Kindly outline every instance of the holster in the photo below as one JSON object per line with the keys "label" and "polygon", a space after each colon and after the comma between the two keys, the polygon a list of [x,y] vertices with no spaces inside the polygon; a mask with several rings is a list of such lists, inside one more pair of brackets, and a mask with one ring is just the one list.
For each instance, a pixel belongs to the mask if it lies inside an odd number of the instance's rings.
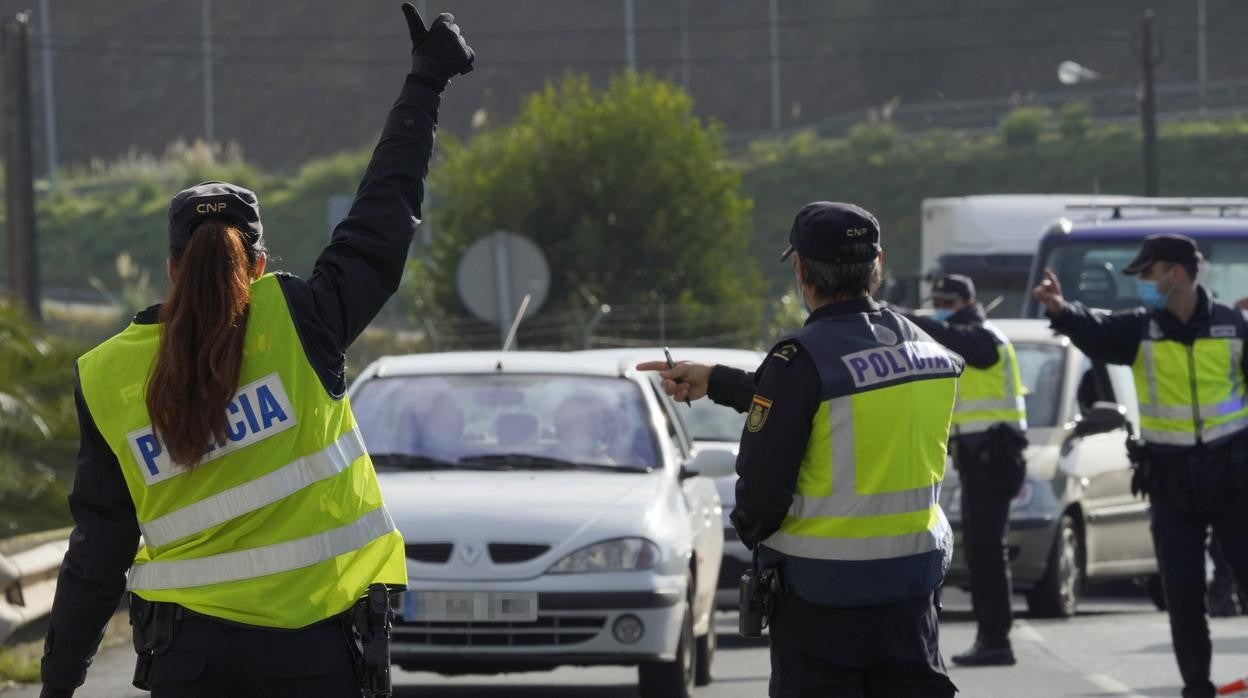
{"label": "holster", "polygon": [[130,594],[130,618],[134,647],[138,656],[132,684],[142,690],[150,690],[148,681],[153,657],[166,651],[171,645],[176,634],[177,624],[181,617],[179,607],[175,604],[147,601],[134,594]]}
{"label": "holster", "polygon": [[389,645],[393,623],[393,613],[390,593],[385,584],[378,583],[369,586],[366,597],[359,600],[351,610],[350,615],[354,641],[358,641],[357,671],[364,697],[372,698],[389,697],[392,692],[392,683]]}
{"label": "holster", "polygon": [[1128,436],[1126,442],[1126,448],[1129,459],[1132,465],[1132,475],[1130,487],[1132,494],[1147,499],[1155,479],[1155,475],[1152,456],[1151,452],[1143,442],[1134,436]]}
{"label": "holster", "polygon": [[752,567],[741,576],[739,591],[739,636],[750,638],[761,637],[763,629],[767,626],[770,615],[774,612],[776,600],[788,594],[787,584],[783,572],[783,566],[779,564],[763,568],[759,566],[757,547],[754,551]]}

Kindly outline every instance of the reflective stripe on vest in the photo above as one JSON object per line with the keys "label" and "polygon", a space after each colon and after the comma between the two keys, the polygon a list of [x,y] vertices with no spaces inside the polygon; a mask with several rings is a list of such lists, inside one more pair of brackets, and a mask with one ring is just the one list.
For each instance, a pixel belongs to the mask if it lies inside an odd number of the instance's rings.
{"label": "reflective stripe on vest", "polygon": [[318,452],[298,459],[273,472],[206,498],[140,525],[145,544],[160,547],[226,522],[236,517],[259,509],[317,482],[337,475],[366,453],[364,444],[358,428],[353,428],[328,447]]}
{"label": "reflective stripe on vest", "polygon": [[1248,428],[1248,407],[1242,370],[1244,340],[1240,338],[1199,338],[1190,346],[1171,340],[1143,339],[1132,367],[1138,395],[1142,438],[1147,442],[1160,445],[1185,446],[1215,442]]}
{"label": "reflective stripe on vest", "polygon": [[951,422],[953,430],[958,434],[971,434],[983,432],[999,423],[1011,424],[1025,433],[1027,427],[1024,395],[1026,390],[1022,382],[1015,350],[1013,346],[997,328],[990,323],[984,323],[984,327],[992,332],[997,339],[998,361],[987,369],[978,369],[968,365],[959,381],[957,397]]}
{"label": "reflective stripe on vest", "polygon": [[938,550],[948,531],[948,524],[938,504],[939,483],[943,479],[949,418],[955,390],[953,375],[908,382],[826,400],[816,415],[791,508],[780,529],[763,543],[782,553],[813,559],[854,561],[904,557]]}
{"label": "reflective stripe on vest", "polygon": [[131,589],[158,590],[177,589],[244,580],[303,568],[349,553],[394,530],[394,524],[385,507],[369,512],[353,523],[315,535],[279,543],[201,558],[137,564],[130,569],[127,586]]}
{"label": "reflective stripe on vest", "polygon": [[252,283],[238,391],[228,403],[225,439],[206,445],[202,462],[190,469],[171,462],[166,446],[153,431],[146,407],[147,381],[159,347],[162,325],[132,325],[79,359],[79,376],[86,405],[121,467],[144,538],[126,586],[144,599],[177,603],[199,613],[262,627],[302,628],[348,609],[372,583],[406,585],[406,564],[402,539],[384,507],[379,485],[347,399],[330,397],[307,357],[277,277],[268,275]]}

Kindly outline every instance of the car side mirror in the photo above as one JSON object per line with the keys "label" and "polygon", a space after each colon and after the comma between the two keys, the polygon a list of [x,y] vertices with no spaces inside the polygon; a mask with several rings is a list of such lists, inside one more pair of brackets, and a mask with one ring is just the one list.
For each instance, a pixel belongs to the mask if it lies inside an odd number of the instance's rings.
{"label": "car side mirror", "polygon": [[1127,427],[1127,409],[1119,404],[1111,402],[1096,402],[1087,412],[1076,418],[1074,430],[1076,435],[1083,436],[1106,433]]}
{"label": "car side mirror", "polygon": [[688,470],[698,475],[713,478],[717,478],[735,475],[736,456],[731,450],[715,448],[701,448],[696,453],[694,457],[688,464]]}

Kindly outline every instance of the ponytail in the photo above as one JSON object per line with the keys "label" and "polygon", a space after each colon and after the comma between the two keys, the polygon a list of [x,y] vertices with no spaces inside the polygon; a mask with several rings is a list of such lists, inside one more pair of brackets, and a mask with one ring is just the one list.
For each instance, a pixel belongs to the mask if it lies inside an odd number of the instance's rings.
{"label": "ponytail", "polygon": [[190,467],[200,463],[211,441],[224,441],[227,428],[227,405],[238,388],[250,295],[250,287],[257,251],[246,244],[242,230],[219,220],[206,220],[195,229],[184,249],[172,249],[170,257],[174,266],[172,289],[160,310],[159,320],[164,324],[157,356],[148,382],[146,404],[154,431],[163,442],[173,462]]}

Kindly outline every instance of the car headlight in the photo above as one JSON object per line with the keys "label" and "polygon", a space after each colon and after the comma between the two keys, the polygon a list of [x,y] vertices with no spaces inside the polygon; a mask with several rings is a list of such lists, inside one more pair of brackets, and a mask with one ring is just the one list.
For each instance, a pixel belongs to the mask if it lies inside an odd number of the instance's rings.
{"label": "car headlight", "polygon": [[584,547],[566,556],[549,569],[547,573],[556,574],[643,570],[652,568],[659,562],[660,554],[658,546],[647,540],[639,538],[622,538],[605,541]]}

